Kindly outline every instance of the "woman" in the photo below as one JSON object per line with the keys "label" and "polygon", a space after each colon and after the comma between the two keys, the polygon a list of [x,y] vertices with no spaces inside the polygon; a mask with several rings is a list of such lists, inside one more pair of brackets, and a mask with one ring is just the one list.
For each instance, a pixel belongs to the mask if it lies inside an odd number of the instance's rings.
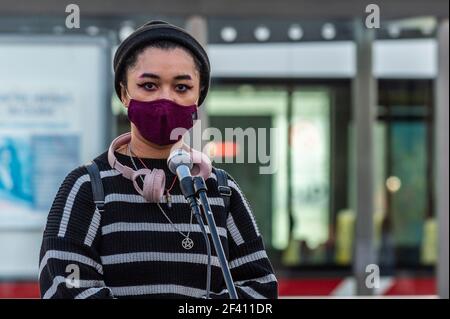
{"label": "woman", "polygon": [[[79,167],[68,175],[58,191],[49,214],[41,249],[39,273],[41,296],[47,298],[204,298],[206,294],[207,253],[204,238],[179,187],[177,177],[168,169],[167,159],[173,149],[184,146],[182,140],[170,138],[170,132],[177,127],[188,129],[192,127],[197,108],[205,100],[210,80],[210,68],[207,54],[198,42],[184,30],[162,21],[152,21],[139,28],[120,44],[114,58],[115,84],[116,92],[126,108],[131,122],[131,134],[122,136],[113,142],[109,150],[93,160],[99,169],[104,192],[104,207],[94,204],[93,185],[86,167]],[[231,190],[228,210],[218,188],[218,178],[201,161],[200,172],[205,178],[211,207],[239,298],[277,298],[277,281],[265,250],[262,239],[247,201],[235,181],[228,175],[228,185]],[[210,298],[229,298],[217,257],[213,251]]]}

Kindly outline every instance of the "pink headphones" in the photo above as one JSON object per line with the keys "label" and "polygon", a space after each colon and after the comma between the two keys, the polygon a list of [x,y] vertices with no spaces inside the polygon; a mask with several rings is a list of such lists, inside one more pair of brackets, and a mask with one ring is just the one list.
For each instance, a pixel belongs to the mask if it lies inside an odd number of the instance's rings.
{"label": "pink headphones", "polygon": [[[111,167],[119,171],[122,175],[124,177],[132,181],[137,192],[144,197],[147,202],[158,203],[164,194],[165,184],[166,179],[164,170],[160,169],[154,169],[152,170],[143,168],[136,171],[129,167],[121,164],[114,155],[114,152],[120,147],[130,142],[131,138],[131,133],[127,132],[114,139],[111,144],[108,151],[108,161]],[[212,165],[208,156],[203,153],[188,147],[187,145],[183,144],[182,148],[190,154],[194,165],[191,171],[192,176],[202,176],[205,180],[210,177],[212,169]],[[137,183],[137,179],[139,176],[143,176],[143,186],[142,190]]]}

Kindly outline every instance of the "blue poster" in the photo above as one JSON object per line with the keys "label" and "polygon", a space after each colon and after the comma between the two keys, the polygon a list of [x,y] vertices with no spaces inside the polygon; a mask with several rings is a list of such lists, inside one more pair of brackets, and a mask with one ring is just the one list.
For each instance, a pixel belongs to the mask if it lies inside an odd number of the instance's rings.
{"label": "blue poster", "polygon": [[20,205],[30,205],[32,201],[31,178],[30,164],[31,160],[29,144],[26,139],[5,137],[0,139],[0,200],[7,200]]}
{"label": "blue poster", "polygon": [[32,134],[27,137],[20,137],[4,136],[0,137],[0,224],[5,225],[37,226],[41,225],[47,214],[58,190],[66,175],[80,163],[80,137],[76,134],[43,134]]}
{"label": "blue poster", "polygon": [[32,136],[31,141],[33,161],[32,162],[33,172],[31,181],[33,193],[33,208],[37,210],[44,210],[48,211],[59,187],[66,175],[80,163],[80,156],[78,147],[80,142],[78,136],[70,135],[43,135],[41,136]]}

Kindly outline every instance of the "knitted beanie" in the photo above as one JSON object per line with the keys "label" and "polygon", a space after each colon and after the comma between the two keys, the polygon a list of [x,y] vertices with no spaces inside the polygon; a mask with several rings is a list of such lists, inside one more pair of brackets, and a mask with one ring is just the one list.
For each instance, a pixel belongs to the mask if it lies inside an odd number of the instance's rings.
{"label": "knitted beanie", "polygon": [[120,100],[121,96],[120,80],[125,68],[125,62],[130,55],[138,48],[159,40],[168,40],[180,44],[191,52],[200,62],[201,67],[200,74],[200,85],[201,89],[198,104],[199,107],[206,97],[210,83],[210,63],[206,52],[199,42],[185,30],[176,26],[160,20],[155,20],[146,23],[136,30],[121,43],[115,53],[113,63],[114,73],[114,84],[116,93]]}

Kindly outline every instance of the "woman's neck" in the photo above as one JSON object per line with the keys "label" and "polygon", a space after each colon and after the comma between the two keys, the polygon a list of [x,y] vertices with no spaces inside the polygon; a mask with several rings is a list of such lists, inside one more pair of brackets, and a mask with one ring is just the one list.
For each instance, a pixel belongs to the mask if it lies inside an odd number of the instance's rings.
{"label": "woman's neck", "polygon": [[[144,139],[137,129],[132,125],[131,132],[131,136],[130,147],[134,155],[141,158],[167,159],[174,148],[182,146],[183,142],[182,140],[170,145],[162,146],[152,143]],[[123,145],[123,147],[121,147],[116,151],[128,156],[127,145]]]}

